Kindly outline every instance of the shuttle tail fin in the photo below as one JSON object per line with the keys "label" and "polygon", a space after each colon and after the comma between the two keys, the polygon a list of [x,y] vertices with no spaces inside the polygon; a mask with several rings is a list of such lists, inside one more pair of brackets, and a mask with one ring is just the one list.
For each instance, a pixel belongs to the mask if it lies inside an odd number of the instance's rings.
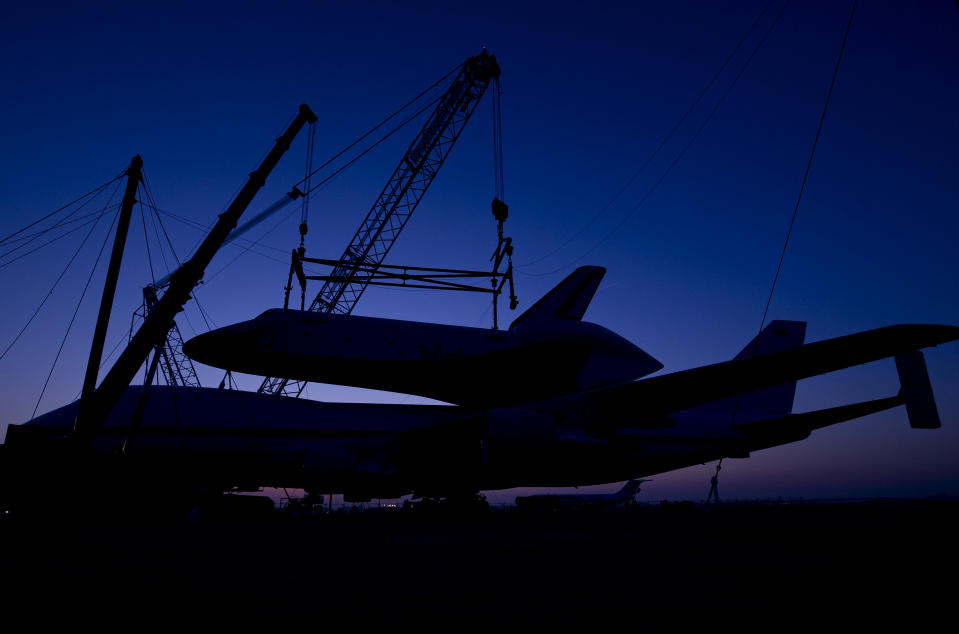
{"label": "shuttle tail fin", "polygon": [[522,324],[551,319],[581,320],[597,289],[606,271],[604,267],[592,266],[584,266],[577,269],[517,318],[510,326],[510,330]]}

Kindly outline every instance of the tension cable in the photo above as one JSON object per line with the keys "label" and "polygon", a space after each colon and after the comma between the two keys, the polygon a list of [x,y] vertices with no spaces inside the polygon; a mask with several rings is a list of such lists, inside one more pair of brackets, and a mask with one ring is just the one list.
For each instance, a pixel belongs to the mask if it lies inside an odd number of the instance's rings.
{"label": "tension cable", "polygon": [[[247,249],[255,254],[267,259],[285,264],[286,262],[270,255],[255,250],[253,247],[260,247],[281,253],[286,254],[288,250],[279,248],[266,244],[261,244],[245,238],[238,237],[234,240],[239,244],[233,246],[241,247],[243,244]],[[201,223],[173,212],[146,204],[146,206],[161,215],[166,216],[194,230],[206,232],[209,228]],[[285,216],[284,220],[290,216]]]}
{"label": "tension cable", "polygon": [[[83,217],[88,219],[81,224],[69,230],[30,250],[0,264],[1,269],[20,260],[76,232],[92,223],[96,222],[111,210],[108,206],[106,208]],[[0,258],[7,256],[24,247],[36,237],[53,230],[55,226],[36,234],[28,241],[3,254],[0,254]]]}
{"label": "tension cable", "polygon": [[76,318],[79,312],[83,300],[92,280],[98,265],[106,246],[109,242],[113,228],[119,216],[119,209],[112,221],[87,280],[85,284],[63,338],[61,342],[34,409],[30,419],[35,418],[40,404],[51,377]]}
{"label": "tension cable", "polygon": [[854,0],[834,69],[825,101],[801,184],[777,267],[764,311],[759,330],[761,332],[765,324],[771,302],[794,225],[798,214],[798,210],[803,196],[827,112],[840,67],[843,55],[847,42],[858,0]]}
{"label": "tension cable", "polygon": [[[98,214],[94,220],[93,224],[74,253],[70,258],[59,275],[34,312],[12,341],[9,343],[0,356],[1,361],[23,334],[37,316],[47,301],[53,294],[58,285],[72,265],[99,223],[100,218],[102,218],[111,207],[112,202],[119,188],[119,183],[106,205]],[[114,179],[111,183],[115,181],[119,179]]]}
{"label": "tension cable", "polygon": [[147,261],[151,276],[151,283],[155,284],[156,279],[152,259],[152,255],[149,243],[149,236],[146,223],[146,214],[144,211],[144,205],[142,201],[140,201],[140,212],[143,230],[146,254],[147,254]]}
{"label": "tension cable", "polygon": [[64,210],[82,200],[94,195],[125,176],[126,169],[113,179],[66,204],[59,208],[0,240],[0,244],[4,244],[14,237],[32,227]]}
{"label": "tension cable", "polygon": [[[798,215],[798,211],[808,179],[836,81],[857,5],[858,0],[853,0],[852,6],[824,104],[798,194],[775,273],[757,334],[753,341],[749,355],[753,355],[765,325],[772,299],[793,229]],[[740,394],[737,399],[730,423],[730,428],[734,427],[744,395]],[[722,461],[721,459],[713,479],[717,480]],[[710,492],[715,488],[715,482]]]}
{"label": "tension cable", "polygon": [[[0,255],[0,259],[26,246],[38,237],[42,236],[52,231],[57,228],[65,228],[70,225],[87,220],[83,224],[73,228],[73,230],[85,226],[91,222],[93,217],[106,212],[102,210],[93,211],[76,217],[72,217],[88,203],[84,203],[65,218],[58,221],[55,225],[32,233],[24,234],[19,237],[11,239],[9,243],[22,243],[6,252]],[[49,241],[52,242],[58,239],[67,233]]]}
{"label": "tension cable", "polygon": [[585,223],[565,241],[557,247],[539,258],[523,263],[520,268],[525,268],[538,263],[550,257],[565,247],[582,234],[597,220],[606,213],[646,169],[653,160],[672,138],[710,90],[767,12],[774,0],[769,0],[725,60],[684,113],[661,140],[657,147],[647,157],[639,167],[610,199]]}
{"label": "tension cable", "polygon": [[164,261],[164,266],[168,267],[162,248],[163,244],[157,231],[157,224],[162,232],[172,256],[179,268],[182,263],[176,252],[173,243],[159,215],[159,210],[156,205],[152,193],[152,189],[149,185],[144,173],[142,183],[144,190],[153,212],[154,231],[157,235],[157,239],[161,257]]}

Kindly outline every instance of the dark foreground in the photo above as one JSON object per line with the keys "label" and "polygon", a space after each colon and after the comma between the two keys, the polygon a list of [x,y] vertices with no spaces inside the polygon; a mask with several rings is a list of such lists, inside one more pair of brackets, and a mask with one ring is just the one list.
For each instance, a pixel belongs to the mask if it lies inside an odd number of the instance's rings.
{"label": "dark foreground", "polygon": [[957,583],[957,502],[873,502],[852,504],[727,506],[715,508],[648,507],[632,512],[529,515],[503,512],[476,519],[421,517],[401,513],[344,515],[302,519],[282,518],[116,522],[85,518],[55,523],[1,522],[3,591],[0,597],[3,620],[26,616],[30,630],[52,623],[132,628],[156,627],[247,628],[370,631],[568,631],[680,630],[694,626],[722,630],[775,630],[798,627],[861,628],[882,625],[930,631],[938,617],[953,618]]}

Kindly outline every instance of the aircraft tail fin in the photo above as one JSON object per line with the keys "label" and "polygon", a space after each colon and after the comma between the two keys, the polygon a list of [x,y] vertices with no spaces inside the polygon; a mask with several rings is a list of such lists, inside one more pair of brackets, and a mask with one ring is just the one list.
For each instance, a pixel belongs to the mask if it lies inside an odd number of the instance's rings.
{"label": "aircraft tail fin", "polygon": [[577,269],[512,322],[510,330],[524,323],[552,319],[581,320],[606,272],[605,268],[597,266],[584,266]]}
{"label": "aircraft tail fin", "polygon": [[[801,346],[804,342],[807,322],[778,320],[772,322],[765,328],[741,351],[735,356],[734,360],[745,359],[765,354],[774,353]],[[741,415],[737,415],[737,420],[750,419],[758,416],[785,415],[792,411],[796,388],[796,380],[784,384],[745,394],[738,406]]]}
{"label": "aircraft tail fin", "polygon": [[781,351],[797,347],[803,344],[806,330],[806,322],[800,321],[793,321],[777,320],[771,322],[735,356],[733,360],[738,360]]}
{"label": "aircraft tail fin", "polygon": [[[788,415],[792,410],[796,389],[796,380],[786,383],[700,405],[687,411],[689,415],[710,420],[726,420],[730,422],[743,423]],[[806,322],[777,320],[771,322],[734,357],[735,361],[783,351],[801,346],[805,339]]]}
{"label": "aircraft tail fin", "polygon": [[641,484],[648,481],[644,479],[639,479],[635,480],[628,480],[620,491],[620,495],[626,496],[628,498],[634,498],[639,492]]}

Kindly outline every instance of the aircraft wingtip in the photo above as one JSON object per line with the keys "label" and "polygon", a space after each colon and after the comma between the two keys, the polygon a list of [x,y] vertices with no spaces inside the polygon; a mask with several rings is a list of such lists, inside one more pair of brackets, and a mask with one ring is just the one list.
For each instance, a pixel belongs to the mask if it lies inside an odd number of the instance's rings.
{"label": "aircraft wingtip", "polygon": [[930,340],[929,346],[939,345],[957,340],[959,340],[959,327],[950,325],[932,324],[926,324],[924,325],[918,325],[917,328],[921,328],[926,337]]}
{"label": "aircraft wingtip", "polygon": [[938,324],[899,324],[867,332],[891,342],[895,341],[902,350],[916,350],[948,343],[959,339],[959,327],[955,326]]}

